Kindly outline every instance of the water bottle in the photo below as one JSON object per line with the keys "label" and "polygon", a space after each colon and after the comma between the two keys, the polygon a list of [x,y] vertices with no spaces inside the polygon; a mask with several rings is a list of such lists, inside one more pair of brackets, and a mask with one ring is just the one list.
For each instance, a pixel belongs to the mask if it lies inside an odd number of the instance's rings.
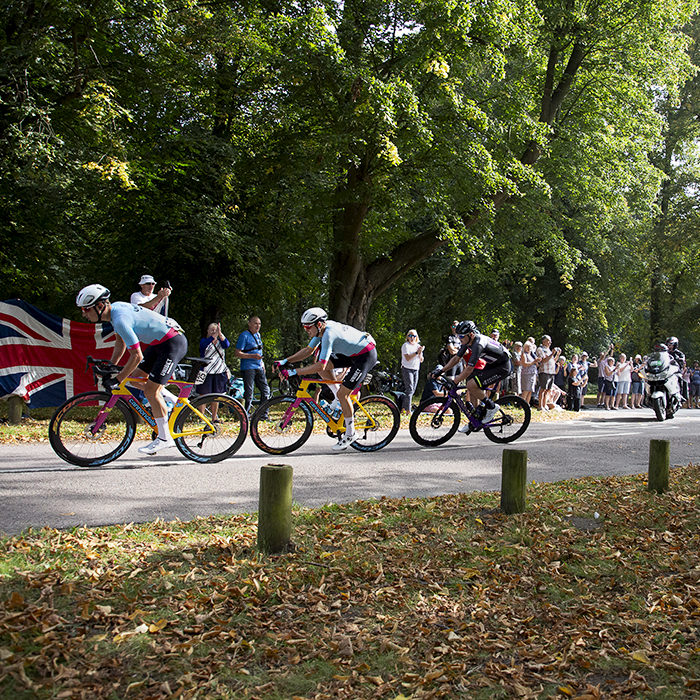
{"label": "water bottle", "polygon": [[342,413],[342,409],[339,400],[336,398],[330,406],[331,413],[334,420],[338,420]]}
{"label": "water bottle", "polygon": [[329,402],[322,398],[321,397],[319,404],[322,409],[328,413],[332,413],[331,409],[330,411],[331,406]]}

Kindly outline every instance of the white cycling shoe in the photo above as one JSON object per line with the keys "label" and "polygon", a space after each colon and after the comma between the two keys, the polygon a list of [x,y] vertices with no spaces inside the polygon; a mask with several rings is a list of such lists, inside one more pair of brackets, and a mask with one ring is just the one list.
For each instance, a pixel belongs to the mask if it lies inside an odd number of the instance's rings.
{"label": "white cycling shoe", "polygon": [[148,445],[140,448],[137,450],[141,453],[151,455],[163,449],[175,447],[176,446],[175,441],[171,438],[168,440],[164,440],[160,438],[157,438]]}
{"label": "white cycling shoe", "polygon": [[336,451],[341,451],[346,449],[359,438],[359,433],[354,433],[348,437],[346,434],[343,434],[335,445],[331,448]]}
{"label": "white cycling shoe", "polygon": [[481,423],[488,423],[493,420],[494,417],[498,414],[499,410],[499,406],[495,405],[492,409],[487,408],[484,415],[481,419]]}

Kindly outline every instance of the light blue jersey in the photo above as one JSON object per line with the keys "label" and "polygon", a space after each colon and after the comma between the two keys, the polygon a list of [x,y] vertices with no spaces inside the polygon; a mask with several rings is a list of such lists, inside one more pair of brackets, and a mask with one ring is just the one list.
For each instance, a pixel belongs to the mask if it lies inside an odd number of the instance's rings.
{"label": "light blue jersey", "polygon": [[375,342],[370,334],[341,323],[328,320],[326,324],[325,331],[321,337],[313,337],[308,346],[314,348],[320,344],[319,361],[327,362],[332,355],[343,355],[351,357],[368,351],[375,346]]}
{"label": "light blue jersey", "polygon": [[116,332],[122,339],[130,350],[142,344],[146,345],[158,344],[182,330],[173,319],[167,318],[155,312],[131,303],[121,302],[114,302],[111,306],[111,322]]}

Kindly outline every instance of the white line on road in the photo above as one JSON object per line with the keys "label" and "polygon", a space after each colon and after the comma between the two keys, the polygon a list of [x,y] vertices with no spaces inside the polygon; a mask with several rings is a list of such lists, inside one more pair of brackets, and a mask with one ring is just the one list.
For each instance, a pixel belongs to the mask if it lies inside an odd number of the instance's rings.
{"label": "white line on road", "polygon": [[567,440],[579,438],[589,438],[593,437],[597,438],[606,437],[613,437],[627,435],[635,435],[640,433],[642,431],[627,431],[623,432],[617,431],[616,432],[604,433],[597,433],[593,434],[589,433],[582,433],[570,435],[553,436],[541,438],[523,439],[518,440],[517,444],[533,443],[540,442],[562,440]]}

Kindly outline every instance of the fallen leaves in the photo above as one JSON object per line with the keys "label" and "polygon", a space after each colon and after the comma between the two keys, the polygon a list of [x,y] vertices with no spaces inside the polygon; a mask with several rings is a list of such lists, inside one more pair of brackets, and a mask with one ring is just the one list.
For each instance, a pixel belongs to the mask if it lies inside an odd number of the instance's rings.
{"label": "fallen leaves", "polygon": [[[158,699],[279,697],[423,699],[460,697],[569,698],[587,700],[653,695],[658,684],[673,688],[679,697],[699,686],[700,557],[697,467],[672,470],[673,490],[661,496],[647,494],[641,477],[530,485],[529,512],[508,518],[495,509],[497,494],[454,495],[433,499],[387,499],[295,513],[295,553],[266,559],[255,552],[255,517],[210,518],[188,523],[157,523],[65,532],[45,530],[1,542],[0,557],[15,564],[0,577],[0,694],[31,692],[33,697]],[[572,518],[590,519],[599,511],[601,526],[591,530],[578,528]]]}

